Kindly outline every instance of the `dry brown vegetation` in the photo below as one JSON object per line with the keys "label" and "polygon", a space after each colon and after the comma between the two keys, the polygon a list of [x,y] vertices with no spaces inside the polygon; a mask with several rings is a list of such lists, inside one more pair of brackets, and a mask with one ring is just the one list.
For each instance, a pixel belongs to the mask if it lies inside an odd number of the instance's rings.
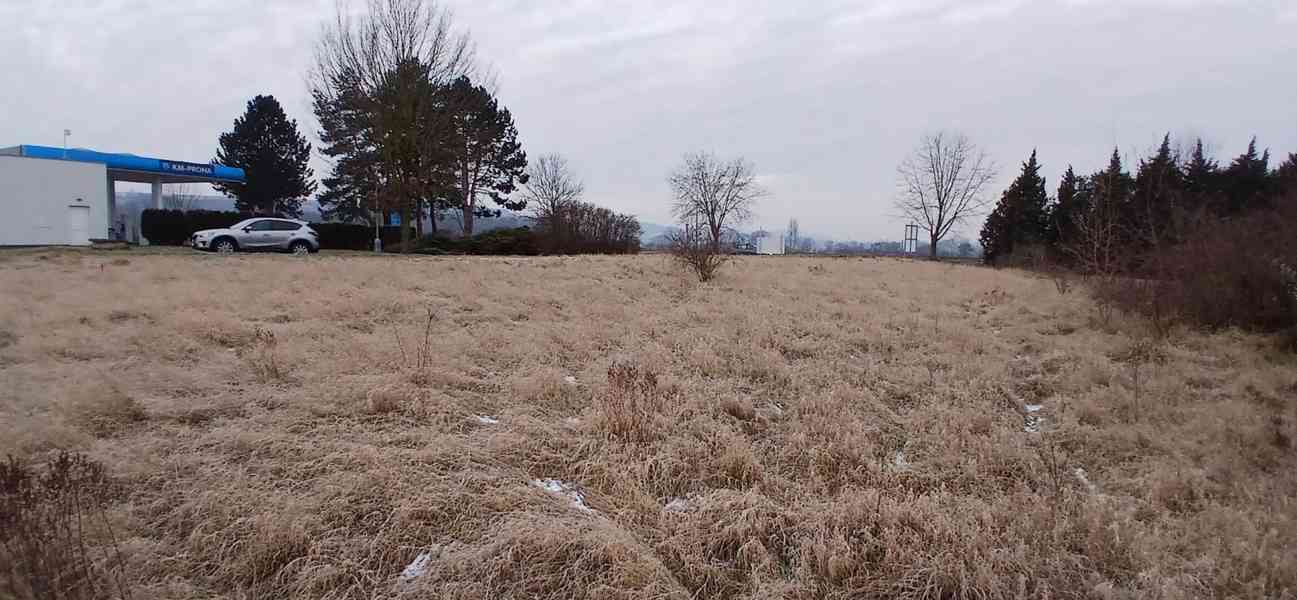
{"label": "dry brown vegetation", "polygon": [[1153,337],[1144,321],[1118,313],[1104,324],[1084,293],[1060,294],[1051,280],[1014,271],[881,259],[739,258],[713,282],[700,285],[661,256],[510,259],[168,255],[25,252],[0,255],[0,451],[37,464],[70,449],[101,461],[115,489],[106,509],[127,590],[135,598],[285,597],[588,598],[1128,598],[1293,597],[1297,592],[1297,365],[1268,338],[1231,331],[1205,334],[1181,328]]}

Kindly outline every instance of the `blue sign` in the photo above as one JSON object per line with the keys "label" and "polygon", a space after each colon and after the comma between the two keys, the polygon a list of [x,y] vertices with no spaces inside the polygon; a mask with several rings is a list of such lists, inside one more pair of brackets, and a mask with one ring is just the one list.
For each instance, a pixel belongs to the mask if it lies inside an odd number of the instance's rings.
{"label": "blue sign", "polygon": [[160,168],[162,172],[183,175],[210,177],[214,176],[215,169],[214,165],[208,164],[192,163],[176,161],[160,160]]}
{"label": "blue sign", "polygon": [[401,215],[395,212],[390,214],[389,219],[389,225],[393,226],[397,226],[401,225]]}

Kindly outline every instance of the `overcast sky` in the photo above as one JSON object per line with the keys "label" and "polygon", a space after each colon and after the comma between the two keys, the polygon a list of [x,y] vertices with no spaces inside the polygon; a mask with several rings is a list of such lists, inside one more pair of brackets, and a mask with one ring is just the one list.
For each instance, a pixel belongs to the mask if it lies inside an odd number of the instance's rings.
{"label": "overcast sky", "polygon": [[[565,154],[586,182],[588,200],[659,223],[669,222],[666,175],[687,151],[705,150],[752,159],[772,195],[759,206],[755,225],[779,230],[794,216],[805,233],[841,239],[897,239],[902,223],[891,216],[896,165],[926,131],[962,130],[1002,166],[996,196],[1035,146],[1052,187],[1069,162],[1085,173],[1102,167],[1114,144],[1133,157],[1155,146],[1163,133],[1204,137],[1222,160],[1239,153],[1253,134],[1278,157],[1297,150],[1297,0],[908,0],[798,2],[789,0],[616,2],[612,1],[451,0],[457,23],[471,31],[482,57],[498,74],[500,100],[512,110],[528,154]],[[313,139],[316,127],[303,81],[322,22],[332,14],[333,0],[74,1],[6,0],[0,3],[0,146],[24,143],[59,145],[66,127],[75,146],[203,162],[213,157],[216,141],[254,94],[272,93]]]}

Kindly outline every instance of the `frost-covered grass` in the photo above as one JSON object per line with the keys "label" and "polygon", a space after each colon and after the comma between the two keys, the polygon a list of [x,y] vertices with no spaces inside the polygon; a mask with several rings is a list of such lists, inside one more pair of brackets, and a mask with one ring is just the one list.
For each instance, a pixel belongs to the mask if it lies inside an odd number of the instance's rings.
{"label": "frost-covered grass", "polygon": [[[61,448],[82,450],[105,463],[125,490],[109,511],[135,598],[283,597],[592,598],[1284,597],[1297,593],[1297,424],[1297,365],[1264,337],[1179,330],[1152,342],[1143,322],[1120,315],[1101,327],[1083,293],[1060,295],[1050,281],[1013,271],[878,259],[740,258],[702,286],[658,256],[509,259],[322,255],[309,257],[24,251],[0,257],[0,452],[38,460]],[[428,309],[435,315],[424,349]]]}

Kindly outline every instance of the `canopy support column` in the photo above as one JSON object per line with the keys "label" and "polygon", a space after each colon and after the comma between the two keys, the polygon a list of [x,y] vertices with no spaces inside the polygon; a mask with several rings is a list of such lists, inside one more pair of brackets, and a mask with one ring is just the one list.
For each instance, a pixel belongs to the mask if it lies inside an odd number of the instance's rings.
{"label": "canopy support column", "polygon": [[162,192],[162,183],[161,178],[155,178],[151,185],[152,203],[152,207],[155,209],[163,209]]}
{"label": "canopy support column", "polygon": [[110,174],[107,178],[106,196],[107,212],[107,220],[109,232],[108,239],[113,240],[120,240],[124,239],[124,231],[121,231],[117,225],[118,221],[115,188],[115,181]]}

